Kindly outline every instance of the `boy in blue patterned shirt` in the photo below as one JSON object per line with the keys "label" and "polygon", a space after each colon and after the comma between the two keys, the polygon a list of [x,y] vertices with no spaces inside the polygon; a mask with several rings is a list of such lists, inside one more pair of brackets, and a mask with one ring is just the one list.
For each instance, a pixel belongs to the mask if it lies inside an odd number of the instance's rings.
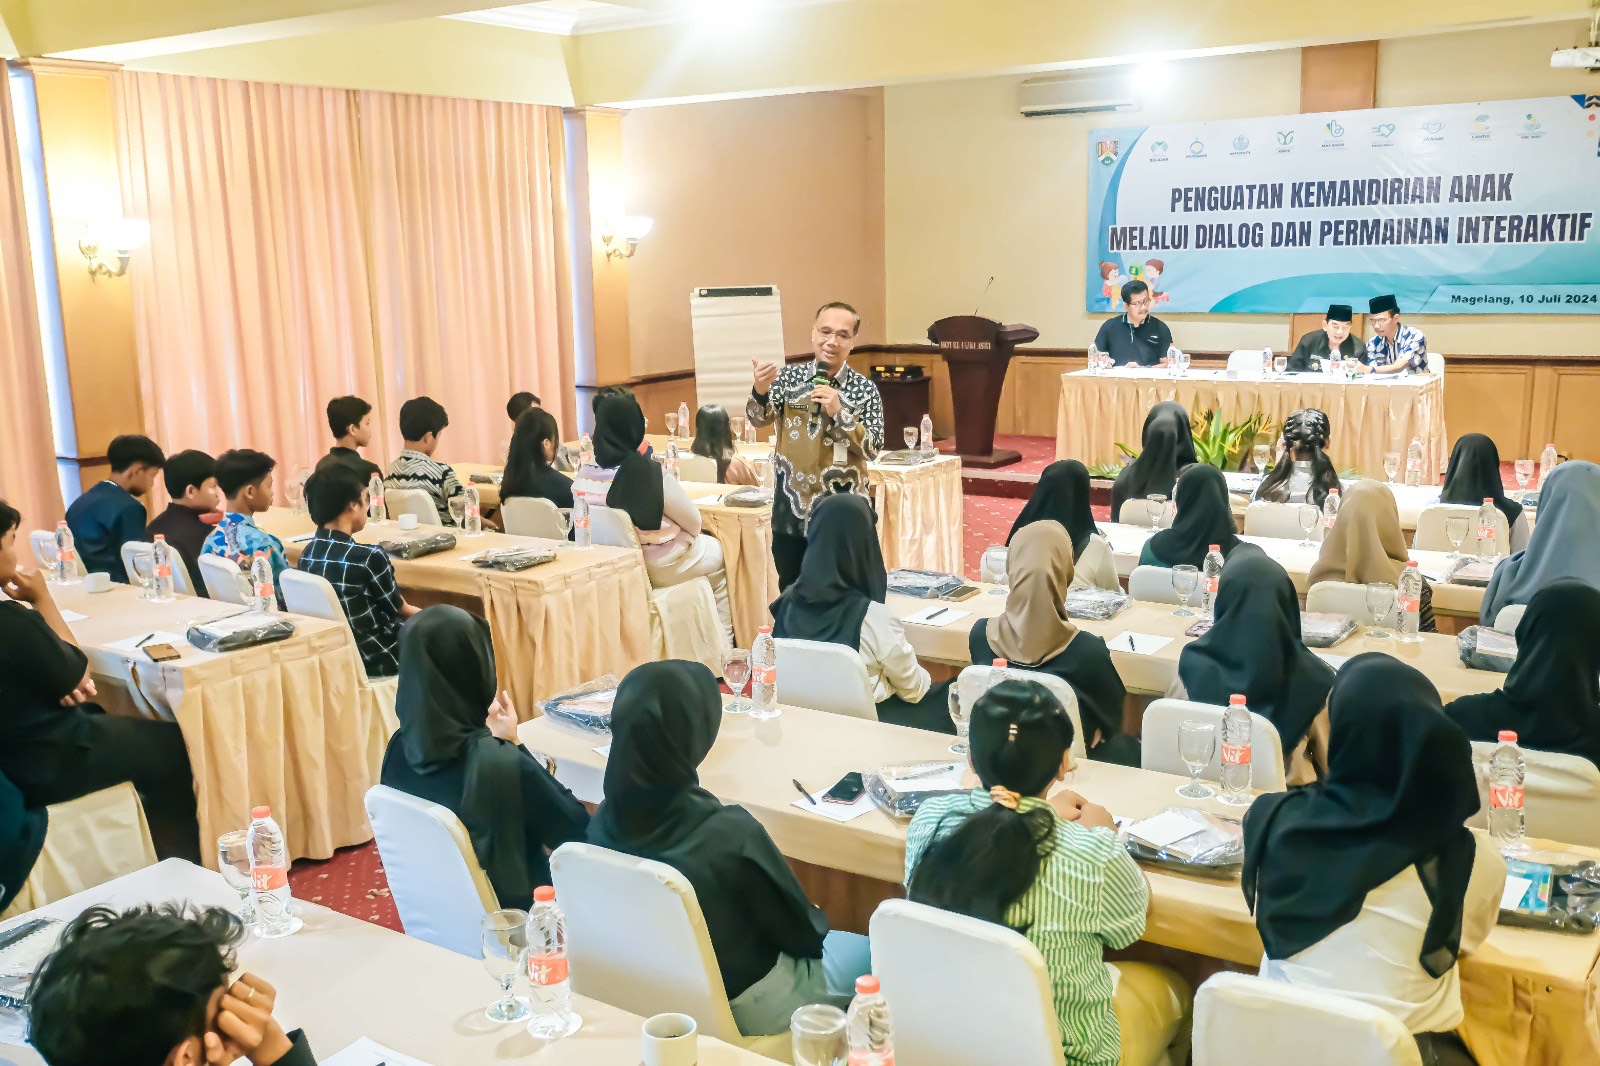
{"label": "boy in blue patterned shirt", "polygon": [[216,481],[225,495],[224,518],[205,540],[203,553],[223,556],[231,559],[245,569],[258,551],[267,551],[275,584],[278,576],[288,565],[281,540],[255,525],[253,515],[269,510],[273,502],[273,474],[276,464],[273,458],[261,452],[248,449],[234,449],[223,453],[215,462]]}

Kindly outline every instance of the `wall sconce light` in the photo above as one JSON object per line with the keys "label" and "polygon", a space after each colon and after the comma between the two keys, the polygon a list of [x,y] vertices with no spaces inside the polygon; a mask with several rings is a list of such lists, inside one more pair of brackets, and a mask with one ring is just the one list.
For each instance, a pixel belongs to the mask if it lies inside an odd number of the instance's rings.
{"label": "wall sconce light", "polygon": [[[87,223],[79,239],[79,250],[88,263],[88,271],[92,280],[101,277],[121,277],[126,273],[132,252],[147,242],[149,235],[149,223],[141,220],[114,219]],[[113,258],[117,261],[114,268],[109,261]]]}
{"label": "wall sconce light", "polygon": [[653,227],[653,219],[642,216],[627,216],[607,223],[602,231],[602,242],[608,259],[616,258],[620,259],[632,257],[640,240],[647,235]]}

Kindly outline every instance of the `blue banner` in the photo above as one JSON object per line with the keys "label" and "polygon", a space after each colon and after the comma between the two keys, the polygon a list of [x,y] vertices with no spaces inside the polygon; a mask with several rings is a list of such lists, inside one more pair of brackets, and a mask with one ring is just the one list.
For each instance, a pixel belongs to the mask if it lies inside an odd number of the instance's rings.
{"label": "blue banner", "polygon": [[1154,312],[1323,313],[1330,303],[1351,303],[1360,314],[1371,296],[1394,292],[1404,313],[1600,314],[1600,98],[1594,95],[1100,129],[1090,132],[1086,307],[1091,312],[1121,311],[1120,288],[1128,279],[1144,280],[1156,294]]}

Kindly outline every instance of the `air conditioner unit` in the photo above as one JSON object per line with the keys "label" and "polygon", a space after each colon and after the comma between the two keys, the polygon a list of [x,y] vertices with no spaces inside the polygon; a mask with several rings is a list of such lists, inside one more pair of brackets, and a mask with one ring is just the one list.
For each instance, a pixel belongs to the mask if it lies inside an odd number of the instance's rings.
{"label": "air conditioner unit", "polygon": [[1141,104],[1131,76],[1092,75],[1088,76],[1027,79],[1018,86],[1019,112],[1025,117],[1039,117],[1088,114],[1136,110]]}

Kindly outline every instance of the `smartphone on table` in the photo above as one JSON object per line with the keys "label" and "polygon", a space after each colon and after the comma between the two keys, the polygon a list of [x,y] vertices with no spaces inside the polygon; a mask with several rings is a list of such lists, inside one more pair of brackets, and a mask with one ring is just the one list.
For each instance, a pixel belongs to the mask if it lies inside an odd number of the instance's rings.
{"label": "smartphone on table", "polygon": [[825,802],[844,804],[852,804],[860,798],[865,789],[862,772],[852,772],[846,774],[831,788],[822,796]]}

